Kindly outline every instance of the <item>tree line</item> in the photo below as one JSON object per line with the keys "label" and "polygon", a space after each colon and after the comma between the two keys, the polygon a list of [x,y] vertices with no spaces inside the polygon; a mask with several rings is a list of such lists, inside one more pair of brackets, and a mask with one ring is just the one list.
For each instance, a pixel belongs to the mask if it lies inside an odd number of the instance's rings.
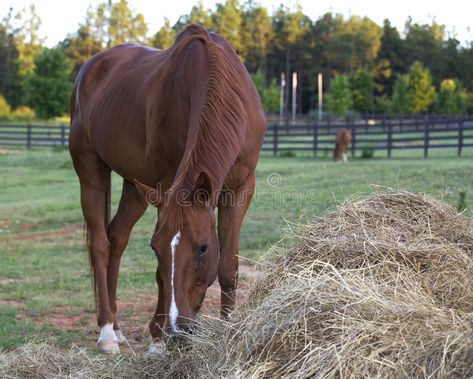
{"label": "tree line", "polygon": [[422,113],[427,112],[450,114],[473,112],[473,41],[462,43],[435,20],[423,25],[407,17],[404,31],[400,31],[387,20],[380,26],[367,17],[351,16],[347,18],[339,14],[327,13],[314,20],[308,17],[299,6],[289,7],[282,5],[271,14],[256,1],[225,0],[217,4],[214,9],[205,9],[201,1],[195,5],[173,25],[165,18],[163,26],[150,37],[144,15],[135,11],[126,0],[107,0],[95,6],[89,6],[83,21],[54,48],[46,48],[38,33],[41,22],[34,6],[15,12],[12,8],[3,18],[0,28],[0,117],[30,117],[33,109],[37,117],[48,118],[67,112],[73,80],[82,64],[94,54],[120,43],[142,43],[162,49],[168,48],[188,23],[197,23],[224,36],[237,52],[251,74],[268,112],[278,112],[280,105],[280,79],[283,72],[288,83],[283,94],[285,112],[289,111],[292,92],[290,79],[295,71],[298,77],[297,98],[297,112],[307,113],[315,109],[317,102],[317,74],[323,73],[326,111],[342,115],[349,111],[362,112]]}

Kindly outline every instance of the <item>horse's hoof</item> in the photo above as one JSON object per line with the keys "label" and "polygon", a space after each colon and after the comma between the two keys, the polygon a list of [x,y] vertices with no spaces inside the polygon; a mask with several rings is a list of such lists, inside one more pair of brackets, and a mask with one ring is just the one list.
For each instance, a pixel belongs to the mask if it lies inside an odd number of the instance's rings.
{"label": "horse's hoof", "polygon": [[148,350],[145,354],[146,357],[161,357],[166,355],[166,348],[163,342],[151,342],[148,348]]}
{"label": "horse's hoof", "polygon": [[97,346],[98,352],[106,354],[114,355],[120,353],[119,345],[118,345],[117,341],[113,340],[105,340],[97,343]]}
{"label": "horse's hoof", "polygon": [[118,344],[122,344],[126,342],[127,341],[125,337],[120,329],[116,330],[114,330],[117,340]]}

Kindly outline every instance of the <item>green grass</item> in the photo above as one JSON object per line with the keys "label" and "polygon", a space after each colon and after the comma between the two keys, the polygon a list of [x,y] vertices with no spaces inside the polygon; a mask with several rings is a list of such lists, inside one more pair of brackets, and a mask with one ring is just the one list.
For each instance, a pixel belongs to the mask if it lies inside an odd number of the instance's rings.
{"label": "green grass", "polygon": [[[79,185],[66,150],[7,150],[0,154],[0,348],[10,349],[33,337],[53,339],[65,344],[91,338],[90,320],[95,319],[87,259],[83,247],[82,215],[79,203]],[[468,207],[473,206],[473,150],[465,149],[463,158],[457,158],[454,151],[433,151],[428,160],[420,159],[421,151],[394,152],[392,160],[383,159],[375,154],[375,158],[367,160],[357,159],[345,164],[331,162],[330,157],[315,160],[308,156],[274,158],[264,153],[257,168],[257,190],[242,229],[240,255],[254,261],[284,235],[287,222],[304,222],[312,217],[320,215],[340,202],[356,194],[370,193],[377,185],[426,192],[456,207],[459,200],[459,189],[466,189],[464,203]],[[155,278],[156,260],[148,245],[156,219],[156,210],[151,206],[136,226],[122,262],[119,291],[120,299],[133,301],[140,294],[154,295],[156,291]],[[44,321],[57,310],[80,318],[80,322],[67,330],[56,328]],[[113,204],[116,209],[121,189],[120,178],[113,176]],[[139,314],[137,322],[145,324],[149,314]]]}

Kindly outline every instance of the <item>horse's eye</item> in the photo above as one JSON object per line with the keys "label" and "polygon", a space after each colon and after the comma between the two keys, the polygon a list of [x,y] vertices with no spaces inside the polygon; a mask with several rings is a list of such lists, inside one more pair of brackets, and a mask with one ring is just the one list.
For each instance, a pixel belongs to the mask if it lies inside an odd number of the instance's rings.
{"label": "horse's eye", "polygon": [[200,257],[206,254],[208,250],[208,244],[204,244],[200,246],[198,250],[198,256]]}

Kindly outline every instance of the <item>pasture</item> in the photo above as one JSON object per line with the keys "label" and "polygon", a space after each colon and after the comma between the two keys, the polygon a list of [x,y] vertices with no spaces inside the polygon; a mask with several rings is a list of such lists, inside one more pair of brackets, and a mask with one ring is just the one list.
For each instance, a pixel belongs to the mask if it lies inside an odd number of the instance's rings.
{"label": "pasture", "polygon": [[[30,341],[47,340],[66,348],[73,343],[94,348],[96,338],[95,315],[87,258],[84,250],[82,216],[79,203],[79,187],[67,150],[2,150],[0,156],[0,349],[11,349]],[[427,160],[416,157],[412,152],[397,155],[396,159],[351,160],[348,164],[334,163],[330,160],[301,157],[282,158],[262,155],[257,168],[257,190],[243,227],[240,245],[240,263],[246,267],[243,271],[243,281],[251,281],[250,267],[272,245],[283,237],[288,224],[300,223],[322,214],[340,202],[356,194],[369,193],[377,186],[396,188],[425,192],[455,207],[459,199],[459,189],[466,189],[466,206],[473,205],[473,151],[467,149],[461,158],[456,158],[456,151],[434,151]],[[148,337],[147,324],[156,301],[157,291],[154,276],[157,262],[148,244],[156,218],[156,211],[151,206],[136,226],[122,261],[119,286],[119,304],[124,332],[135,350],[145,348]],[[121,179],[113,177],[113,203],[116,208],[121,188]],[[206,309],[212,311],[216,298],[211,296]]]}

